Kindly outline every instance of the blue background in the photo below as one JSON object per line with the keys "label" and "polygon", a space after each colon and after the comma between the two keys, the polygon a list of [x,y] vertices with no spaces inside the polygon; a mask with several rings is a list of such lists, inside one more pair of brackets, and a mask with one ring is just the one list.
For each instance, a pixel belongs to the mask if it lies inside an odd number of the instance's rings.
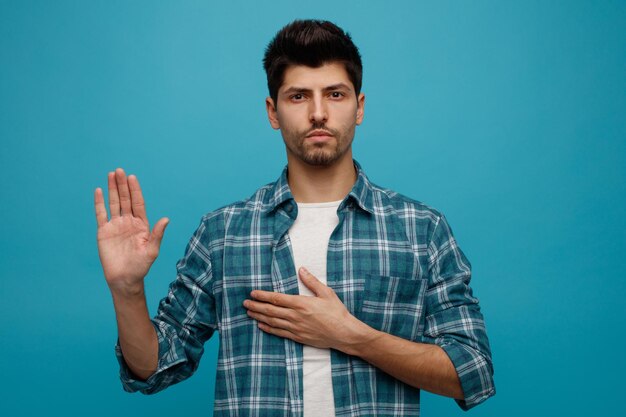
{"label": "blue background", "polygon": [[[267,91],[261,61],[265,45],[280,27],[295,18],[329,18],[350,32],[364,57],[365,124],[358,128],[353,151],[372,180],[438,208],[447,215],[460,244],[473,264],[475,293],[480,298],[493,350],[498,395],[469,413],[476,416],[616,415],[623,407],[625,363],[626,127],[626,5],[624,1],[338,2],[246,2],[0,1],[0,215],[1,415],[132,416],[211,415],[217,339],[210,340],[199,371],[192,378],[153,397],[122,392],[113,351],[116,334],[113,306],[98,262],[92,201],[94,187],[106,187],[106,173],[119,166],[141,178],[152,222],[165,215],[171,218],[160,256],[147,279],[148,301],[152,314],[175,274],[175,264],[203,213],[251,194],[259,186],[276,179],[286,161],[281,135],[269,128],[264,108]],[[463,415],[452,400],[423,393],[423,416]]]}

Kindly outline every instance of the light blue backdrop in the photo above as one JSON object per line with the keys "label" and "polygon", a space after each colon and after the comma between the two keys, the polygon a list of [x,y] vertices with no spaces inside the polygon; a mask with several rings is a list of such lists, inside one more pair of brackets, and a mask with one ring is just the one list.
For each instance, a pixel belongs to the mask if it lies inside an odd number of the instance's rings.
{"label": "light blue backdrop", "polygon": [[[269,128],[264,109],[266,87],[261,61],[265,45],[280,27],[295,18],[322,18],[334,21],[349,31],[363,54],[366,118],[356,135],[355,154],[373,180],[444,211],[474,268],[473,286],[482,304],[493,349],[498,395],[469,414],[479,416],[615,415],[623,410],[625,330],[626,166],[626,4],[622,1],[416,2],[267,1],[263,2],[13,1],[0,1],[0,215],[1,415],[134,416],[211,415],[217,341],[210,341],[199,371],[190,379],[153,397],[123,393],[113,352],[116,331],[111,300],[101,272],[96,249],[92,196],[94,187],[105,186],[106,172],[120,166],[140,176],[152,221],[166,215],[171,218],[160,256],[146,282],[151,312],[175,275],[175,264],[203,213],[251,194],[257,187],[275,179],[286,161],[280,135]],[[463,414],[451,400],[423,393],[423,416],[451,416]]]}

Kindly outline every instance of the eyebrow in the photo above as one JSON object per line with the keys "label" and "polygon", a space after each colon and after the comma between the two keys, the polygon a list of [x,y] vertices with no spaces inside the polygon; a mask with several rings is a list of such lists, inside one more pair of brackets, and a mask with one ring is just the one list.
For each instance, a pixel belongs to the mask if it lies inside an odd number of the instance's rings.
{"label": "eyebrow", "polygon": [[[283,91],[283,94],[298,93],[309,93],[313,90],[303,87],[293,86]],[[336,83],[323,88],[323,91],[328,91],[344,89],[350,91],[352,90],[347,84],[343,83]]]}

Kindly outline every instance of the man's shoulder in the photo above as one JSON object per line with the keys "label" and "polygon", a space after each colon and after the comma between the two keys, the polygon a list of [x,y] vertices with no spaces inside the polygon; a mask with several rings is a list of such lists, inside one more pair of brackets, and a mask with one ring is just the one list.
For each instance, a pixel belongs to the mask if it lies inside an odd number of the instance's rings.
{"label": "man's shoulder", "polygon": [[[202,218],[202,222],[207,228],[211,235],[216,236],[222,235],[233,222],[249,226],[250,222],[264,218],[262,214],[268,212],[272,208],[276,182],[272,182],[264,185],[257,189],[253,194],[248,197],[222,206],[205,214]],[[432,225],[437,224],[443,216],[439,210],[423,202],[389,188],[368,181],[368,186],[371,191],[372,202],[374,211],[377,215],[388,216],[396,216],[405,220],[412,219],[421,222],[426,222]]]}
{"label": "man's shoulder", "polygon": [[269,206],[269,196],[273,188],[275,183],[269,183],[257,189],[251,196],[222,206],[207,213],[202,218],[202,222],[214,227],[220,224],[226,223],[239,216],[252,216],[256,213],[267,210]]}
{"label": "man's shoulder", "polygon": [[429,221],[437,222],[443,216],[440,211],[425,203],[400,193],[389,188],[383,187],[370,182],[370,186],[373,194],[373,201],[376,211],[380,213],[388,213],[392,212],[402,217],[412,217],[431,220]]}

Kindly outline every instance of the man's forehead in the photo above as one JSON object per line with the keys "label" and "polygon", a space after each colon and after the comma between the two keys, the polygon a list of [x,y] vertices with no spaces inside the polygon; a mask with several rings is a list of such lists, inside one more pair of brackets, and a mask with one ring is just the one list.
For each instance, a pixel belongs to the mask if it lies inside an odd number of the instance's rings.
{"label": "man's forehead", "polygon": [[328,62],[319,67],[311,67],[303,65],[291,65],[286,68],[283,77],[283,82],[280,88],[282,90],[293,88],[299,88],[314,89],[318,88],[322,89],[332,85],[344,84],[353,90],[353,86],[343,63],[339,62]]}

